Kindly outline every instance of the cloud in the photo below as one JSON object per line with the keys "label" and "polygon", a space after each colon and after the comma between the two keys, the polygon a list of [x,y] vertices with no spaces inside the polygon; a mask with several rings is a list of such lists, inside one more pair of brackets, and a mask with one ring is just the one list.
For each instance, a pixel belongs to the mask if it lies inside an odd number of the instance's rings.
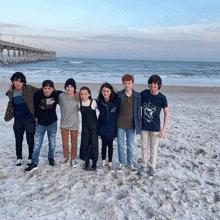
{"label": "cloud", "polygon": [[145,43],[143,44],[151,42],[152,43],[156,41],[154,39],[144,38],[137,37],[133,36],[114,35],[108,34],[110,35],[99,35],[90,37],[91,40],[101,42],[99,41],[104,42],[121,42],[134,43],[139,43],[137,44]]}
{"label": "cloud", "polygon": [[[91,33],[68,31],[31,29],[27,31],[23,31],[17,30],[16,41],[18,42],[27,41],[33,45],[37,45],[57,52],[57,56],[84,56],[105,57],[109,58],[114,57],[153,59],[179,59],[184,58],[186,61],[187,57],[191,59],[196,58],[208,59],[211,57],[220,58],[219,52],[220,44],[220,24],[207,24],[205,25],[194,25],[178,26],[155,28],[132,28],[120,31],[104,31],[103,34],[93,32]],[[11,35],[8,31],[6,38],[10,39]],[[13,29],[14,33],[17,29]]]}
{"label": "cloud", "polygon": [[188,40],[199,40],[203,39],[203,41],[206,36],[211,36],[213,37],[209,40],[218,41],[220,40],[220,24],[218,23],[216,24],[210,24],[194,25],[174,26],[167,27],[153,28],[131,28],[132,31],[136,31],[143,34],[148,37],[152,36],[156,38],[157,39],[173,40],[177,39]]}
{"label": "cloud", "polygon": [[28,28],[26,26],[22,25],[15,24],[5,23],[0,23],[0,28]]}
{"label": "cloud", "polygon": [[164,5],[175,10],[185,14],[189,16],[194,17],[200,20],[201,21],[206,22],[210,22],[206,19],[202,18],[201,17],[194,14],[186,10],[183,10],[179,8],[175,7],[174,6],[167,3],[162,3],[162,5]]}
{"label": "cloud", "polygon": [[[174,50],[185,50],[184,48],[210,48],[214,47],[216,49],[215,44],[219,42],[220,33],[216,30],[219,30],[220,26],[216,28],[207,27],[202,30],[200,34],[195,30],[193,34],[190,30],[182,29],[170,29],[165,32],[160,30],[157,35],[156,32],[144,35],[142,34],[136,36],[132,33],[128,34],[113,34],[97,35],[89,36],[91,35],[86,35],[82,37],[64,36],[57,36],[53,34],[49,35],[33,34],[20,34],[19,38],[27,39],[33,43],[37,41],[42,41],[49,44],[53,44],[55,48],[59,45],[63,45],[63,50],[69,50],[64,46],[68,45],[69,48],[75,47],[76,48],[80,48],[86,47],[90,49],[97,47],[107,48],[113,50],[119,48],[125,48],[123,49],[129,48],[133,50],[142,50],[142,48],[152,48],[157,51],[162,50],[162,48],[166,48],[168,51],[168,46]],[[216,41],[210,40],[216,37]]]}
{"label": "cloud", "polygon": [[54,41],[62,43],[67,42],[71,42],[84,43],[88,43],[92,41],[90,39],[86,37],[82,38],[69,37],[59,36],[42,35],[29,35],[25,34],[27,35],[21,35],[20,37],[22,36],[23,38],[39,40],[50,41]]}

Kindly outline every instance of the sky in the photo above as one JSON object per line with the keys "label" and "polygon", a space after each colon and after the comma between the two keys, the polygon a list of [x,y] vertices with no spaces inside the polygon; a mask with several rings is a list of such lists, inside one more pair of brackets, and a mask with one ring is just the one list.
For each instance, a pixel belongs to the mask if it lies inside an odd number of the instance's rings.
{"label": "sky", "polygon": [[101,0],[83,0],[77,1],[71,0],[39,0],[37,1],[15,0],[9,1],[1,1],[0,10],[0,38],[5,41],[13,42],[44,49],[56,51],[57,56],[102,58],[125,59],[170,60],[207,61],[220,62],[220,1],[206,0],[182,0],[178,1],[174,0],[166,1],[156,0],[152,1],[144,0]]}

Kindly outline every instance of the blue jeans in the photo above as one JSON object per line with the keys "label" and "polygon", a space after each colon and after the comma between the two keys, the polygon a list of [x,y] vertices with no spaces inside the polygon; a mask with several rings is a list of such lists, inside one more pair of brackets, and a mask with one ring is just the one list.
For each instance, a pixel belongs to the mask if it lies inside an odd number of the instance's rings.
{"label": "blue jeans", "polygon": [[132,165],[133,163],[132,159],[133,159],[134,142],[135,136],[135,129],[126,129],[118,128],[117,130],[118,132],[117,137],[118,147],[118,151],[119,163],[121,164],[125,164],[125,160],[124,145],[124,134],[126,133],[127,151],[127,165]]}
{"label": "blue jeans", "polygon": [[56,138],[57,126],[57,122],[54,122],[54,123],[48,126],[44,126],[37,124],[36,126],[34,142],[34,149],[31,162],[34,164],[38,164],[39,160],[39,157],[43,141],[45,132],[47,131],[48,141],[48,148],[49,146],[48,153],[48,158],[53,158],[56,144]]}

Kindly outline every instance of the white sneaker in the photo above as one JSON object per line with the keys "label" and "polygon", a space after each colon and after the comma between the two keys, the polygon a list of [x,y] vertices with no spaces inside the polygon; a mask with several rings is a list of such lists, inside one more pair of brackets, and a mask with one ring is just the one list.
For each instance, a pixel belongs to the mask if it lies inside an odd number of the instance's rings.
{"label": "white sneaker", "polygon": [[75,168],[76,166],[77,168],[77,161],[75,160],[71,160],[71,166]]}
{"label": "white sneaker", "polygon": [[22,164],[22,159],[17,159],[16,164],[16,166],[21,166]]}
{"label": "white sneaker", "polygon": [[122,172],[123,168],[124,168],[124,164],[120,164],[117,168],[117,170],[116,168],[117,172]]}

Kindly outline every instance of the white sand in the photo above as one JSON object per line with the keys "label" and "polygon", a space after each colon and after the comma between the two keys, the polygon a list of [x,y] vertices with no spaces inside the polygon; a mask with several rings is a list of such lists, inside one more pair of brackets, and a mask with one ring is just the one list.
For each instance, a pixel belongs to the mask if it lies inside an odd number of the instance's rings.
{"label": "white sand", "polygon": [[[220,88],[163,87],[164,92],[168,99],[170,116],[166,137],[160,140],[157,162],[157,175],[153,178],[146,174],[142,175],[132,174],[126,167],[122,173],[108,173],[107,168],[103,171],[90,172],[82,171],[83,163],[80,159],[78,168],[71,168],[61,164],[63,157],[60,129],[57,133],[57,145],[55,157],[58,166],[50,167],[47,161],[47,138],[45,138],[40,158],[39,169],[31,173],[23,173],[27,159],[27,145],[24,139],[23,167],[15,167],[16,156],[15,151],[15,143],[13,131],[13,120],[9,123],[4,122],[4,114],[8,98],[4,94],[9,85],[1,84],[0,129],[1,136],[0,149],[0,219],[96,219],[153,219],[157,220],[168,219],[220,219],[220,145],[219,141],[220,129]],[[138,134],[135,141],[134,164],[137,168],[141,161],[141,148],[140,137]],[[117,152],[117,145],[114,141],[114,148],[113,165],[118,165]],[[93,91],[94,98],[97,94],[95,90],[99,89],[100,85],[89,85]],[[136,91],[144,90],[144,86],[135,86]],[[56,85],[58,89],[64,85]],[[59,106],[57,110],[60,119]],[[80,144],[80,131],[78,140]]]}

